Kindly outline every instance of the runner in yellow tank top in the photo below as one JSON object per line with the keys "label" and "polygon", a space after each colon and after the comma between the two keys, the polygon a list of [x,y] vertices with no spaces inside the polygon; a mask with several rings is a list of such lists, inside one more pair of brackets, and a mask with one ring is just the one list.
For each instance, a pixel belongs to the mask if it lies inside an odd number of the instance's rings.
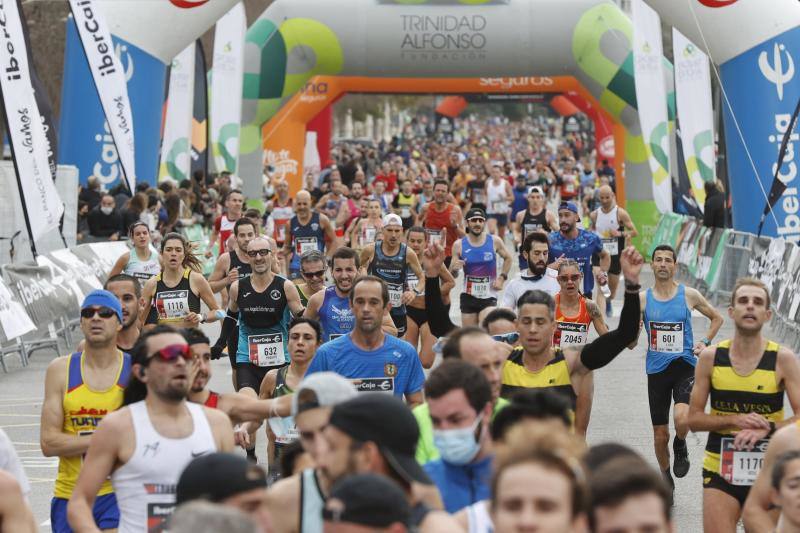
{"label": "runner in yellow tank top", "polygon": [[[734,533],[747,496],[763,461],[768,440],[778,427],[793,424],[798,415],[783,421],[783,395],[787,392],[793,412],[800,411],[800,366],[792,352],[762,337],[761,330],[771,316],[769,292],[763,283],[754,279],[740,279],[734,288],[728,313],[735,323],[734,339],[703,349],[698,358],[689,409],[689,426],[691,431],[709,431],[703,466],[703,520],[705,533]],[[751,531],[771,531],[774,526],[766,528],[758,527]],[[705,407],[710,396],[711,411],[706,415]]]}
{"label": "runner in yellow tank top", "polygon": [[[81,327],[86,340],[84,351],[55,359],[47,369],[41,421],[41,452],[48,457],[59,456],[59,466],[51,508],[51,525],[54,532],[70,531],[67,522],[66,509],[83,464],[83,457],[89,446],[90,436],[104,417],[122,405],[124,388],[128,381],[131,365],[129,356],[116,348],[117,333],[122,327],[122,310],[118,299],[111,292],[98,290],[88,294],[81,308]],[[117,528],[119,514],[110,483],[105,482],[100,489],[94,510],[95,522],[100,529]]]}

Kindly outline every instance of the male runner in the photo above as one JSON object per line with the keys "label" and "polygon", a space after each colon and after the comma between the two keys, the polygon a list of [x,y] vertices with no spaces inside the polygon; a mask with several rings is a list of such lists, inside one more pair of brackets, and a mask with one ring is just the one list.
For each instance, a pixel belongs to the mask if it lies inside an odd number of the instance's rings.
{"label": "male runner", "polygon": [[[354,249],[343,247],[335,251],[331,260],[331,273],[334,285],[314,294],[309,300],[303,316],[319,321],[322,327],[322,342],[325,343],[349,333],[353,328],[355,318],[351,308],[350,295],[354,281],[358,275],[360,264],[359,258]],[[387,310],[383,319],[383,328],[387,333],[396,334],[397,330]]]}
{"label": "male runner", "polygon": [[599,264],[602,271],[598,278],[598,282],[604,285],[607,281],[604,273],[608,271],[610,264],[610,255],[603,247],[598,235],[578,227],[580,218],[576,204],[572,202],[561,202],[558,211],[560,231],[550,233],[549,237],[550,245],[549,257],[554,260],[563,257],[576,260],[580,264],[584,280],[583,287],[583,294],[587,299],[592,299],[592,292],[594,285],[594,277],[591,264],[592,254],[599,254]]}
{"label": "male runner", "polygon": [[[745,501],[763,460],[768,441],[778,427],[791,426],[797,424],[800,407],[800,366],[793,351],[762,337],[762,328],[771,317],[769,290],[760,280],[745,278],[737,281],[732,292],[728,313],[735,326],[734,338],[702,349],[698,358],[688,414],[688,425],[692,431],[709,431],[703,464],[703,526],[706,533],[722,533],[735,532]],[[784,420],[784,394],[788,395],[794,416]],[[706,414],[705,409],[710,397],[710,413]]]}
{"label": "male runner", "polygon": [[289,414],[292,404],[288,401],[277,402],[257,400],[243,394],[235,393],[218,393],[207,388],[212,375],[210,362],[211,356],[210,341],[200,329],[183,329],[181,333],[190,347],[192,358],[189,375],[191,379],[191,384],[187,398],[191,402],[218,409],[226,413],[234,424],[250,421],[261,421],[275,414]]}
{"label": "male runner", "polygon": [[[669,423],[670,398],[674,401],[673,415],[676,431],[673,448],[675,454],[673,472],[678,477],[684,477],[689,469],[688,449],[685,440],[688,431],[689,399],[695,374],[695,356],[708,346],[723,324],[722,316],[697,290],[680,284],[674,280],[677,264],[675,252],[669,245],[658,245],[654,250],[651,260],[651,265],[655,275],[655,287],[640,293],[640,305],[647,334],[648,347],[646,361],[646,368],[648,380],[648,395],[653,428],[655,453],[665,479],[674,487],[670,469],[669,442]],[[711,321],[705,337],[696,343],[693,343],[692,310],[697,310]]]}
{"label": "male runner", "polygon": [[251,274],[251,265],[247,255],[248,245],[257,235],[256,223],[245,217],[241,217],[234,225],[233,234],[236,241],[236,249],[220,254],[216,261],[214,269],[208,279],[210,286],[215,294],[228,287],[234,282]]}
{"label": "male runner", "polygon": [[282,367],[288,362],[287,344],[288,340],[288,326],[292,315],[299,315],[303,310],[295,283],[273,273],[271,253],[267,240],[260,237],[251,241],[248,251],[253,271],[250,277],[234,282],[230,289],[231,295],[225,327],[238,320],[239,332],[236,355],[237,391],[255,398],[266,373],[271,369]]}
{"label": "male runner", "polygon": [[448,201],[449,192],[447,180],[438,179],[434,182],[433,193],[433,202],[423,204],[420,216],[420,221],[428,236],[428,244],[438,242],[445,248],[446,266],[450,266],[453,245],[459,237],[463,237],[465,233],[461,225],[462,215],[461,209],[456,205]]}
{"label": "male runner", "polygon": [[69,524],[78,532],[97,532],[91,510],[98,490],[110,479],[119,503],[119,533],[162,531],[175,505],[175,488],[181,473],[193,457],[216,451],[232,451],[234,444],[230,419],[222,412],[185,401],[190,387],[188,362],[192,353],[180,333],[170,326],[157,326],[142,335],[132,354],[133,374],[139,382],[134,389],[138,392],[145,387],[143,400],[129,403],[136,395],[132,390],[126,391],[126,407],[108,415],[92,437],[82,469],[68,506]]}
{"label": "male runner", "polygon": [[[529,291],[517,302],[518,326],[521,346],[514,349],[504,365],[501,395],[508,399],[516,390],[528,388],[541,388],[550,389],[566,397],[574,408],[586,376],[594,370],[606,366],[628,345],[636,338],[640,309],[638,294],[639,286],[639,275],[644,261],[641,256],[632,246],[623,252],[622,264],[626,279],[626,297],[618,328],[599,337],[587,345],[572,347],[563,350],[552,346],[552,339],[557,327],[555,316],[555,303],[552,297],[542,291]],[[575,413],[576,420],[585,419],[585,413]]]}
{"label": "male runner", "polygon": [[331,255],[339,245],[333,225],[328,217],[311,211],[311,194],[305,190],[300,190],[295,197],[294,204],[295,216],[291,219],[281,255],[288,263],[287,271],[292,279],[299,277],[299,259],[306,251],[317,250]]}
{"label": "male runner", "polygon": [[524,293],[530,290],[542,290],[553,296],[559,291],[560,287],[556,279],[557,272],[548,268],[549,246],[547,235],[542,232],[535,231],[527,234],[522,244],[521,255],[525,260],[526,270],[520,269],[518,276],[509,281],[497,306],[515,310],[517,301]]}
{"label": "male runner", "polygon": [[357,219],[353,225],[350,234],[350,246],[357,250],[361,250],[369,244],[375,242],[380,236],[383,224],[382,219],[382,210],[379,200],[370,197],[367,201],[366,217]]}
{"label": "male runner", "polygon": [[287,228],[295,214],[293,207],[293,200],[289,194],[289,186],[287,180],[281,179],[275,185],[275,196],[271,199],[272,204],[267,226],[267,234],[272,236],[279,248],[282,248],[286,239]]}
{"label": "male runner", "polygon": [[[545,195],[542,189],[538,187],[532,187],[528,193],[528,205],[526,209],[517,213],[513,227],[515,240],[517,247],[523,245],[528,236],[535,232],[543,232],[548,235],[551,231],[557,231],[559,226],[557,218],[554,214],[546,209],[545,200]],[[519,265],[520,271],[524,271],[528,266],[527,257],[526,259],[524,248],[520,249]]]}
{"label": "male runner", "polygon": [[[110,291],[96,290],[87,295],[82,304],[80,326],[85,338],[85,350],[54,359],[47,368],[40,426],[40,439],[42,454],[47,457],[59,456],[59,465],[50,517],[52,530],[58,533],[71,531],[67,521],[67,502],[74,494],[75,488],[92,435],[104,417],[121,406],[123,402],[123,391],[128,382],[131,366],[131,358],[116,347],[117,336],[122,327],[123,313],[119,300]],[[105,530],[118,528],[119,510],[111,484],[102,480],[91,492],[92,506],[87,506],[88,520],[92,527]]]}
{"label": "male runner", "polygon": [[304,306],[308,306],[308,300],[315,294],[325,289],[325,278],[327,262],[325,255],[321,252],[317,250],[311,250],[302,255],[300,259],[300,272],[303,282],[299,280],[294,280],[297,286],[301,301]]}
{"label": "male runner", "polygon": [[620,269],[619,256],[620,250],[625,248],[638,233],[632,219],[626,210],[616,205],[616,198],[610,186],[602,185],[598,191],[600,207],[590,213],[591,225],[592,229],[600,236],[604,250],[610,254],[610,266],[608,272],[608,282],[610,295],[606,300],[606,315],[611,317],[612,313],[611,301],[615,296],[619,280]]}
{"label": "male runner", "polygon": [[362,276],[354,281],[349,296],[355,323],[351,332],[320,347],[307,372],[310,375],[317,372],[330,370],[355,381],[359,392],[383,392],[405,397],[411,407],[422,403],[422,389],[425,378],[420,361],[415,349],[408,343],[381,331],[382,317],[388,312],[389,304],[388,287],[381,279],[373,276]]}
{"label": "male runner", "polygon": [[[481,313],[486,309],[496,305],[498,294],[502,289],[512,265],[512,259],[501,238],[485,232],[486,215],[482,209],[471,208],[466,215],[469,234],[454,243],[452,253],[454,258],[449,269],[455,273],[463,266],[464,274],[464,292],[460,297],[460,305],[462,326],[470,326],[477,325],[483,317]],[[497,255],[504,259],[501,274],[497,274]]]}
{"label": "male runner", "polygon": [[226,209],[224,214],[216,218],[209,241],[205,256],[210,258],[213,254],[213,248],[216,242],[219,242],[220,247],[219,254],[226,252],[226,243],[228,239],[232,234],[235,222],[242,216],[242,211],[244,204],[244,197],[241,191],[237,189],[230,190],[224,200],[224,205]]}
{"label": "male runner", "polygon": [[488,215],[489,220],[488,225],[488,232],[493,235],[498,235],[502,242],[505,237],[505,232],[509,217],[510,205],[513,200],[513,193],[511,185],[503,176],[503,170],[500,165],[493,165],[490,178],[486,183],[486,191],[487,204],[485,210]]}
{"label": "male runner", "polygon": [[[322,510],[332,483],[317,465],[300,473],[278,481],[269,490],[268,502],[273,520],[273,528],[276,533],[318,533],[322,527]],[[328,424],[330,413],[334,405],[354,397],[358,394],[351,382],[332,372],[321,372],[306,377],[300,384],[292,397],[292,413],[298,430],[300,442],[303,448],[311,457],[315,465],[319,464],[325,445],[322,432]]]}
{"label": "male runner", "polygon": [[413,301],[415,297],[422,293],[415,289],[407,289],[408,269],[412,270],[419,280],[422,276],[422,270],[417,254],[403,242],[403,224],[399,215],[390,213],[383,218],[382,238],[376,242],[365,247],[361,252],[360,261],[365,272],[381,279],[387,284],[389,291],[390,314],[398,332],[398,337],[403,337],[407,329],[407,322],[406,305]]}
{"label": "male runner", "polygon": [[[115,295],[119,300],[122,311],[122,327],[116,336],[116,345],[119,350],[128,351],[133,347],[140,334],[139,319],[139,309],[143,302],[141,295],[141,286],[138,279],[132,276],[124,274],[120,274],[108,278],[103,288]],[[82,344],[79,349],[84,348]]]}

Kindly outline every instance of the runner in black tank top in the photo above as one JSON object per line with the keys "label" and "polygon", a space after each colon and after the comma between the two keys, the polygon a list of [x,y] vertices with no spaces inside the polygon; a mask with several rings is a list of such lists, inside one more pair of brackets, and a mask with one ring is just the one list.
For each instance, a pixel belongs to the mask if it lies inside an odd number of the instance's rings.
{"label": "runner in black tank top", "polygon": [[230,266],[228,272],[229,272],[235,268],[238,269],[239,279],[250,276],[252,272],[252,268],[250,264],[243,262],[235,250],[230,250]]}
{"label": "runner in black tank top", "polygon": [[163,272],[156,275],[156,289],[148,316],[145,324],[161,324],[182,323],[185,315],[189,312],[200,313],[201,307],[200,297],[191,290],[189,277],[191,272],[190,268],[185,268],[179,283],[173,287],[168,287],[162,279]]}
{"label": "runner in black tank top", "polygon": [[369,265],[368,273],[385,281],[389,289],[389,299],[392,306],[390,313],[398,330],[398,335],[402,336],[400,329],[401,321],[403,326],[402,330],[405,331],[405,323],[406,307],[402,303],[402,297],[407,277],[407,266],[406,262],[407,248],[406,243],[401,243],[399,251],[396,255],[388,256],[383,251],[383,240],[378,240],[375,245],[374,257]]}

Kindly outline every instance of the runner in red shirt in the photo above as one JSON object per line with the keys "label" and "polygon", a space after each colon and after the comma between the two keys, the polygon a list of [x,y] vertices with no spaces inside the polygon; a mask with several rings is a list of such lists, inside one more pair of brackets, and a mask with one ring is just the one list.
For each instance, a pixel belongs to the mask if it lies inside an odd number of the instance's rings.
{"label": "runner in red shirt", "polygon": [[449,268],[452,255],[452,245],[459,238],[465,235],[462,225],[463,216],[460,207],[448,201],[449,191],[448,181],[439,179],[434,182],[433,197],[433,203],[427,203],[423,206],[420,216],[429,243],[444,240],[446,258],[445,262]]}
{"label": "runner in red shirt", "polygon": [[206,257],[211,257],[214,244],[219,240],[220,246],[219,255],[228,251],[225,243],[232,234],[235,222],[242,216],[242,210],[244,203],[244,196],[240,190],[234,189],[229,192],[225,198],[224,203],[226,209],[225,213],[216,219],[213,228],[206,253]]}

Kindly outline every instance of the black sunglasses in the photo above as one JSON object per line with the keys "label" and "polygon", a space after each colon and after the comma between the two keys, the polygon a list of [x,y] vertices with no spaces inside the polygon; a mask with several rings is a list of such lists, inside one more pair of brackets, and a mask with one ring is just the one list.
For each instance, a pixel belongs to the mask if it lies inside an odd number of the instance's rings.
{"label": "black sunglasses", "polygon": [[324,277],[325,273],[325,269],[317,271],[311,272],[300,271],[303,277],[314,278],[320,278]]}
{"label": "black sunglasses", "polygon": [[89,319],[93,318],[95,314],[99,314],[100,318],[107,319],[117,315],[116,311],[108,307],[102,306],[100,307],[88,307],[80,310],[80,315],[82,318]]}
{"label": "black sunglasses", "polygon": [[267,248],[263,249],[255,250],[248,250],[247,253],[248,257],[253,258],[254,258],[259,255],[262,256],[268,256],[270,252],[271,251]]}

